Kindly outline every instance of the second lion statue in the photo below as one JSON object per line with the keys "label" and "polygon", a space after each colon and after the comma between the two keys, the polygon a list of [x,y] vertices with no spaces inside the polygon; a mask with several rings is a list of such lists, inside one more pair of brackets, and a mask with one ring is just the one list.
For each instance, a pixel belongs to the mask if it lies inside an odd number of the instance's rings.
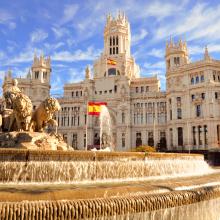
{"label": "second lion statue", "polygon": [[51,97],[49,98],[48,98],[41,103],[35,111],[32,116],[32,127],[33,131],[38,132],[42,132],[44,128],[48,125],[51,125],[56,127],[56,132],[57,130],[57,125],[58,127],[56,120],[53,119],[53,116],[55,112],[60,110],[61,108],[59,103],[57,99]]}

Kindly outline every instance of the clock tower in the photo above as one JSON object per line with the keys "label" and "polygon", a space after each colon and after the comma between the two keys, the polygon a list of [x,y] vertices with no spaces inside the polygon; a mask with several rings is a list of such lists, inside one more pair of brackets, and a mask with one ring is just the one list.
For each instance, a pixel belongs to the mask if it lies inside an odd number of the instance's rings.
{"label": "clock tower", "polygon": [[120,11],[116,17],[112,17],[110,14],[107,16],[106,23],[104,30],[104,47],[103,52],[99,58],[94,63],[94,78],[110,77],[117,76],[122,76],[120,75],[126,76],[130,79],[139,78],[140,74],[139,66],[135,62],[134,58],[132,57],[130,52],[131,42],[130,24],[127,18],[124,13],[121,12]]}
{"label": "clock tower", "polygon": [[124,13],[119,12],[118,16],[114,19],[110,14],[107,16],[107,20],[104,32],[104,53],[110,56],[113,56],[121,54],[125,54],[130,57],[130,46],[131,36],[130,29],[130,25]]}

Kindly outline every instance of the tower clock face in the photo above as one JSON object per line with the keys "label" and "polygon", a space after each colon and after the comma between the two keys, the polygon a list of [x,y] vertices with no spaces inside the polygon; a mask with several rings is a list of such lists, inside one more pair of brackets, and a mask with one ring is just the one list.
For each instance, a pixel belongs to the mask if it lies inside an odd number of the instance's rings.
{"label": "tower clock face", "polygon": [[117,30],[117,28],[116,27],[112,27],[111,30],[111,32],[116,32]]}

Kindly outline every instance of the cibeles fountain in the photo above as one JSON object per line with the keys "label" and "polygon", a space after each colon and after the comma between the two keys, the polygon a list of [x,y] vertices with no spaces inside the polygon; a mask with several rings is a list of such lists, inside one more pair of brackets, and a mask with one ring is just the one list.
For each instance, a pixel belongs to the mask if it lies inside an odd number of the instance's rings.
{"label": "cibeles fountain", "polygon": [[[86,151],[73,151],[63,142],[61,137],[56,132],[57,123],[53,118],[54,112],[60,109],[58,101],[52,97],[47,99],[33,112],[30,99],[19,91],[15,81],[13,86],[3,94],[7,104],[6,108],[2,113],[3,120],[1,138],[0,161],[0,219],[118,219],[151,219],[156,220],[160,219],[171,220],[216,220],[220,218],[220,174],[209,166],[201,155],[153,153]],[[52,134],[45,133],[45,129],[47,125],[55,127]]]}

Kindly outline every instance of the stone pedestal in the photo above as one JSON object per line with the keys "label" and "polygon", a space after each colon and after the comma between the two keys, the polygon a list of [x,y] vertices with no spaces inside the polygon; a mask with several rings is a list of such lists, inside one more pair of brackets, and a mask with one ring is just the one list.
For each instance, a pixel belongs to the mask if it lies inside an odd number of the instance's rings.
{"label": "stone pedestal", "polygon": [[21,149],[40,150],[67,150],[71,148],[64,142],[62,137],[61,135],[44,133],[36,132],[8,132],[4,133],[0,133],[0,148],[17,148]]}

